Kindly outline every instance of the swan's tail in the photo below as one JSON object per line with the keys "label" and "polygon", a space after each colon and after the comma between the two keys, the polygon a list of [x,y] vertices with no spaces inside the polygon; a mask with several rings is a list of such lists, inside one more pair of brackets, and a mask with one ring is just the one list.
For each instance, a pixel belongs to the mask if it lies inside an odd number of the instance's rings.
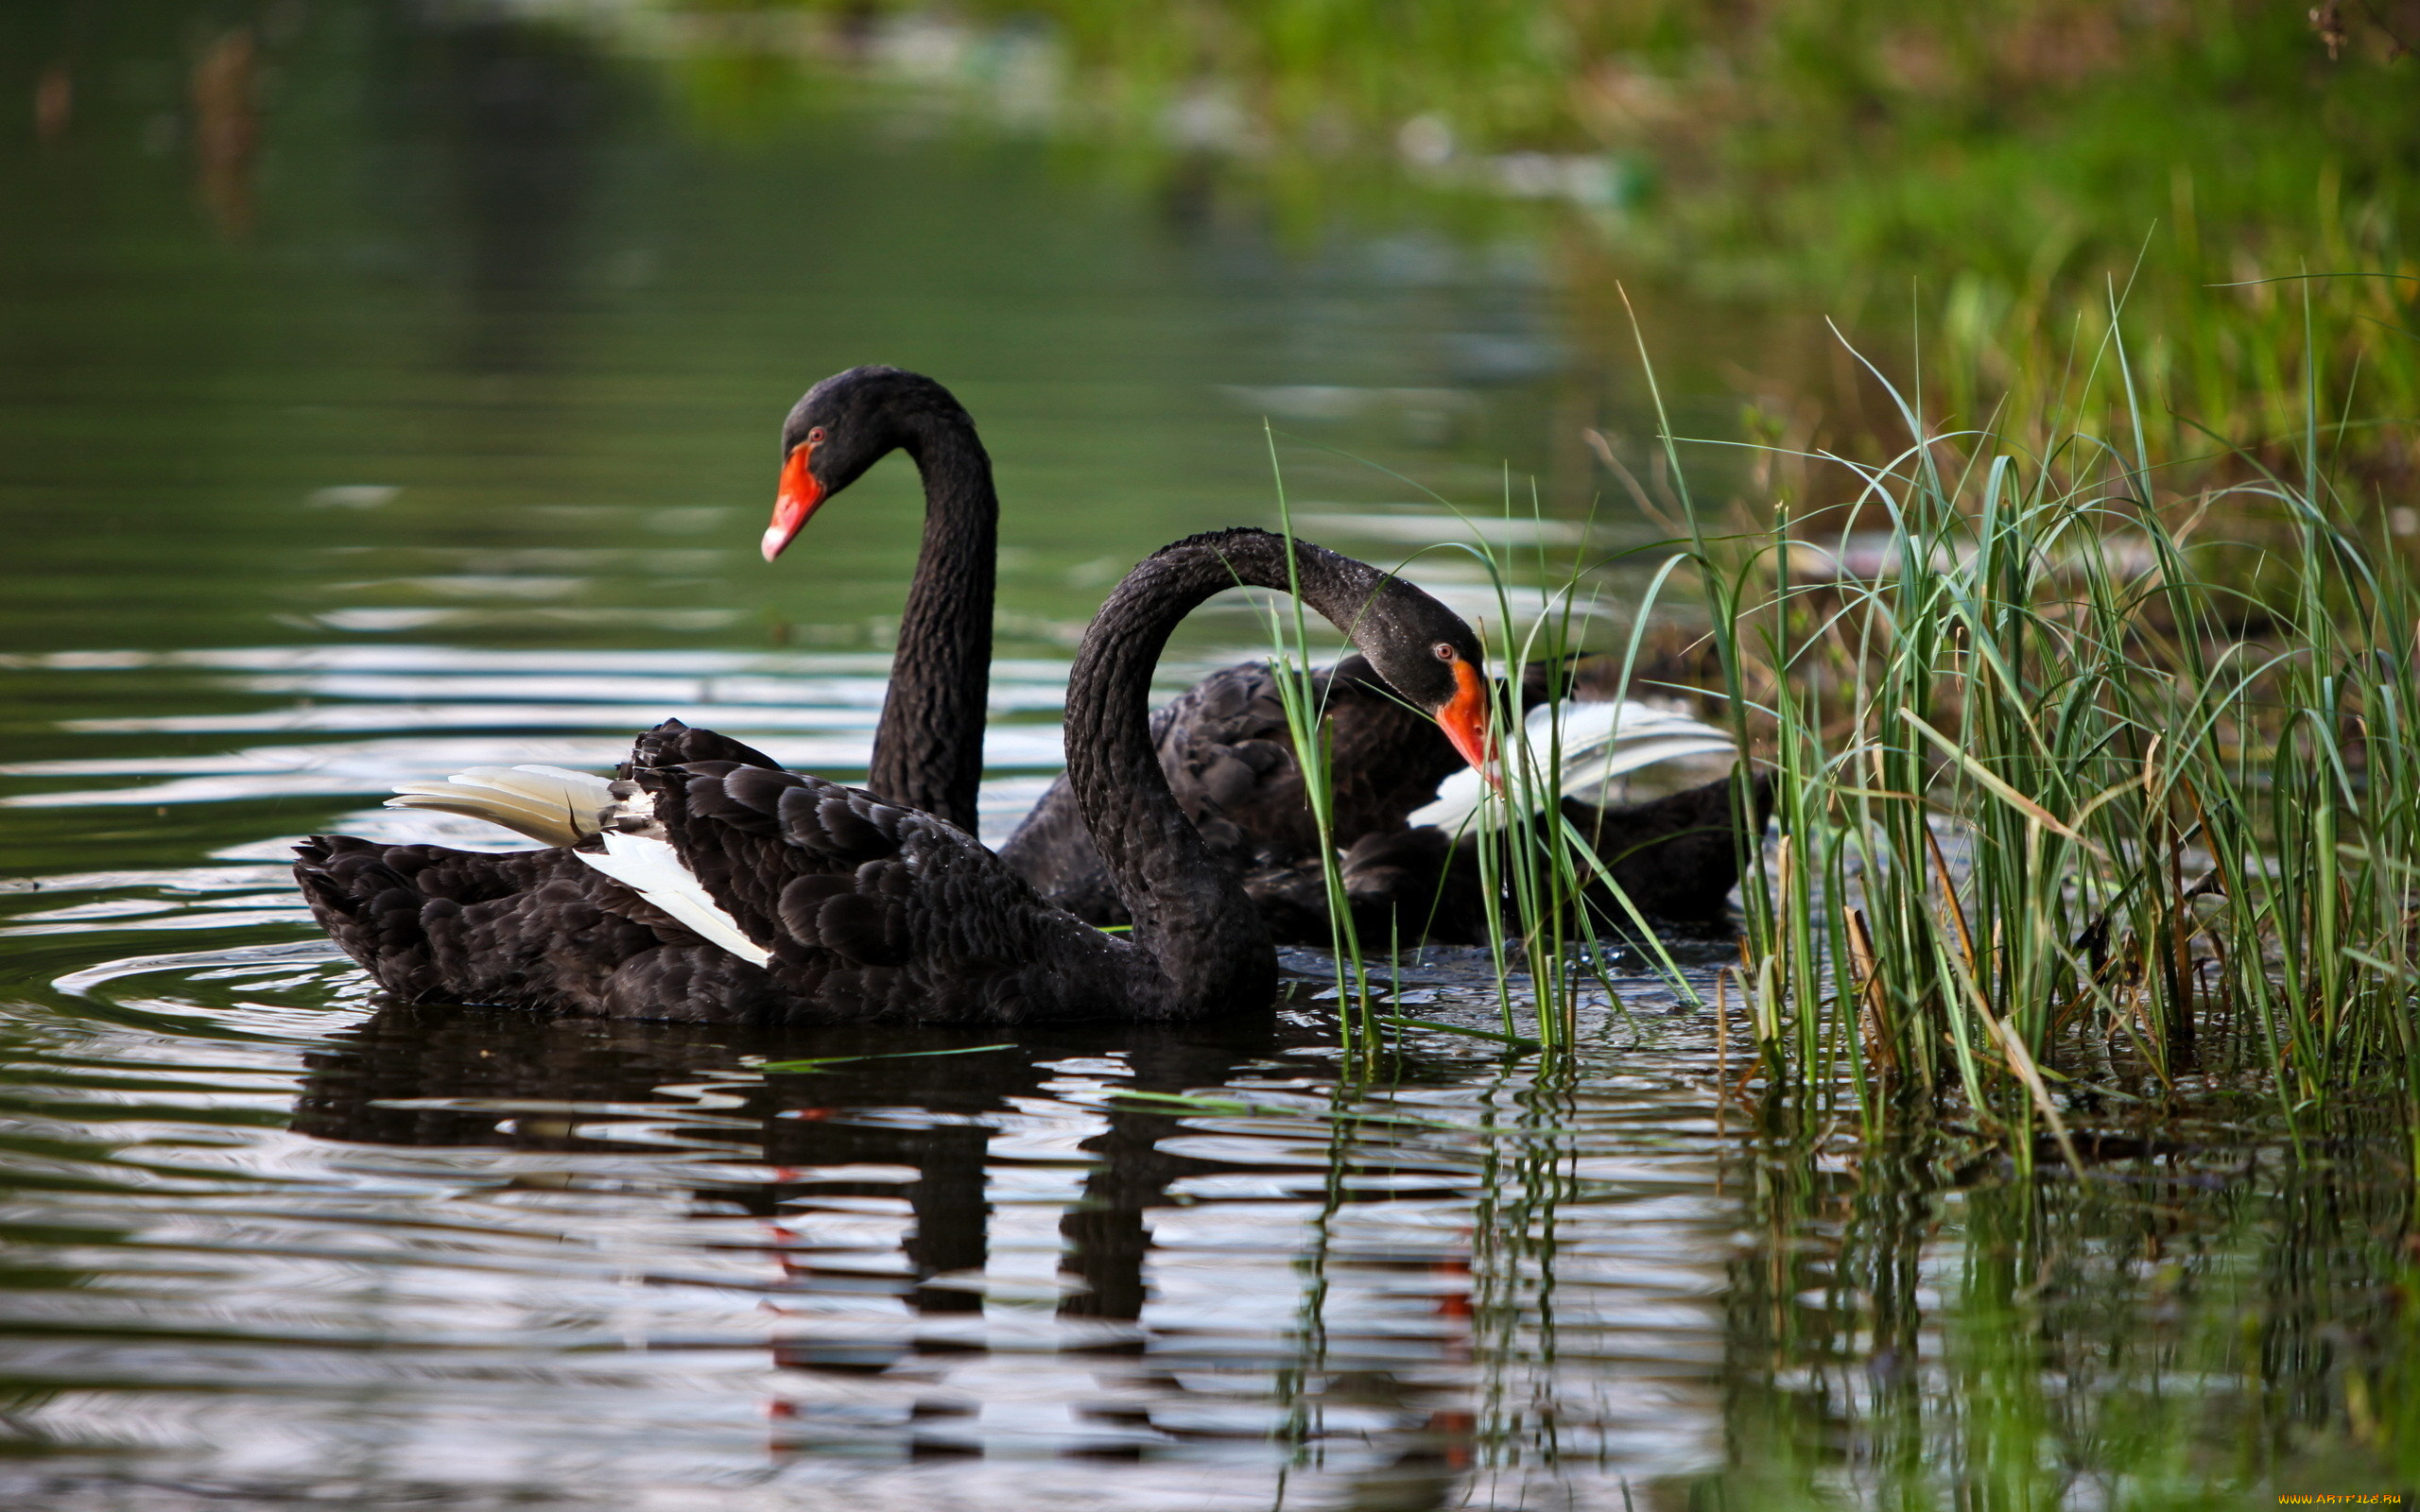
{"label": "swan's tail", "polygon": [[[1693,717],[1632,700],[1566,702],[1533,707],[1524,720],[1524,736],[1531,770],[1543,773],[1555,754],[1556,726],[1560,726],[1560,763],[1554,778],[1559,795],[1602,806],[1618,797],[1624,778],[1663,762],[1736,753],[1737,745],[1730,733]],[[1445,779],[1435,800],[1409,816],[1409,824],[1436,826],[1450,832],[1463,827],[1479,812],[1484,790],[1478,771],[1467,768]]]}
{"label": "swan's tail", "polygon": [[607,779],[553,766],[529,765],[509,767],[484,766],[469,768],[443,781],[399,783],[386,806],[452,813],[491,822],[554,847],[570,847],[601,832],[617,800]]}

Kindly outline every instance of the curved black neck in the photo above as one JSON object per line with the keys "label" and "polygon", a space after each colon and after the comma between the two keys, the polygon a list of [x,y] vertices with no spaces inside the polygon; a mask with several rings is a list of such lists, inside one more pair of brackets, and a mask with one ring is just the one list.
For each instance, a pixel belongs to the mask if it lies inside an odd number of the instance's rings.
{"label": "curved black neck", "polygon": [[919,464],[927,502],[919,562],[901,620],[890,683],[875,736],[867,787],[889,802],[917,808],[975,833],[992,646],[998,504],[988,455],[963,413],[918,417],[902,445]]}
{"label": "curved black neck", "polygon": [[[1265,925],[1238,880],[1216,861],[1173,797],[1151,742],[1147,710],[1152,675],[1170,632],[1188,611],[1219,592],[1239,586],[1290,589],[1284,540],[1262,530],[1237,529],[1198,536],[1165,548],[1136,567],[1115,590],[1087,631],[1071,675],[1066,711],[1067,776],[1078,806],[1119,897],[1134,919],[1132,939],[1159,964],[1165,1011],[1172,1016],[1264,1004],[1274,984],[1275,957]],[[1294,542],[1296,573],[1303,600],[1350,634],[1388,577],[1375,569],[1305,542]]]}

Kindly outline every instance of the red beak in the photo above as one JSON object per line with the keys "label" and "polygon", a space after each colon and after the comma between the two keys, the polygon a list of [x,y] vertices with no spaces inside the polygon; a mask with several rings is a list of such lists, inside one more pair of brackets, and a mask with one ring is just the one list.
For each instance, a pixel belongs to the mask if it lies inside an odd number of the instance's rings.
{"label": "red beak", "polygon": [[1495,751],[1490,724],[1490,697],[1486,681],[1470,662],[1457,658],[1453,665],[1457,687],[1456,695],[1437,713],[1438,723],[1461,757],[1500,791],[1502,787],[1501,776],[1493,768]]}
{"label": "red beak", "polygon": [[821,486],[808,468],[814,446],[803,443],[791,453],[784,468],[771,522],[764,535],[761,548],[765,560],[772,562],[805,524],[823,496]]}

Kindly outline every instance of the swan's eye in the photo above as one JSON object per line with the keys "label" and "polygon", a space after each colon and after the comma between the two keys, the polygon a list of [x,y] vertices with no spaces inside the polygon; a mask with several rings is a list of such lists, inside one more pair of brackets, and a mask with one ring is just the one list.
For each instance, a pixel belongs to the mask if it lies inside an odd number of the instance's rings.
{"label": "swan's eye", "polygon": [[821,443],[825,438],[825,429],[819,426],[810,430],[805,439],[807,444],[813,445]]}
{"label": "swan's eye", "polygon": [[1432,647],[1433,653],[1440,662],[1451,662],[1458,659],[1458,654],[1454,646],[1447,643],[1438,643]]}

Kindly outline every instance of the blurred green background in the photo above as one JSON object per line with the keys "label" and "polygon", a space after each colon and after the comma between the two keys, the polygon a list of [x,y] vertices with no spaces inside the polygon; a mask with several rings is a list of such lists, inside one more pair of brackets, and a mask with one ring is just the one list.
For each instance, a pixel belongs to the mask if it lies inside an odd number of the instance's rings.
{"label": "blurred green background", "polygon": [[[2208,455],[2206,430],[2267,454],[2303,424],[2307,358],[2319,357],[2324,410],[2346,421],[2345,452],[2383,476],[2408,477],[2411,441],[2369,421],[2410,415],[2420,357],[2411,312],[2420,283],[2407,225],[2420,157],[2419,5],[2411,0],[1985,0],[1949,7],[1893,0],[1258,0],[1136,6],[1084,0],[983,0],[945,9],[881,4],[666,4],[620,13],[627,37],[676,63],[697,120],[736,133],[778,112],[791,81],[841,59],[987,95],[995,113],[1118,154],[1127,173],[1158,184],[1202,168],[1253,187],[1304,244],[1341,216],[1382,215],[1408,192],[1461,196],[1475,223],[1495,199],[1556,205],[1554,258],[1576,338],[1599,348],[1627,341],[1610,287],[1620,279],[1661,281],[1722,306],[1729,385],[1778,439],[1849,448],[1897,428],[1855,381],[1824,322],[1836,322],[1899,380],[1923,376],[1945,423],[1982,424],[2002,399],[2023,417],[2066,403],[2106,415],[2122,403],[2107,381],[2080,393],[2081,371],[2121,304],[2152,447],[2169,459]],[[1705,334],[1657,328],[1667,361]],[[2301,274],[2369,274],[2279,284]]]}
{"label": "blurred green background", "polygon": [[[2050,443],[2049,423],[2145,443],[2174,492],[2294,458],[2308,414],[2358,500],[2409,535],[2420,271],[2403,227],[2420,157],[2420,0],[2323,7],[2290,0],[2003,0],[1952,8],[1841,0],[1443,0],[912,5],[632,0],[60,0],[0,13],[0,96],[21,102],[0,140],[0,399],[9,419],[0,459],[0,631],[19,653],[297,643],[885,650],[918,537],[909,471],[881,468],[777,570],[754,560],[780,414],[818,376],[866,360],[923,367],[959,388],[985,427],[1007,499],[1001,631],[1007,654],[1061,657],[1122,565],[1182,533],[1275,516],[1267,421],[1307,529],[1390,561],[1454,531],[1411,518],[1454,507],[1595,516],[1599,555],[1653,540],[1660,467],[1642,346],[1684,435],[1874,457],[1907,432],[1881,378],[1924,402],[1929,421]],[[1700,500],[1763,510],[1840,497],[1852,474],[1718,446],[1686,453]],[[189,696],[127,677],[43,678],[17,696],[89,718]],[[1486,610],[1476,573],[1432,552],[1420,571]],[[1252,624],[1211,616],[1189,639],[1197,652],[1253,642]],[[47,716],[19,730],[31,755],[80,751]],[[1602,579],[1616,622],[1637,577]]]}
{"label": "blurred green background", "polygon": [[[1852,0],[1243,0],[1131,7],[1082,0],[977,0],[950,7],[800,0],[206,0],[13,6],[0,21],[0,92],[24,103],[0,150],[0,379],[13,417],[0,513],[21,524],[11,633],[49,646],[258,640],[276,616],[367,634],[372,606],[266,604],[327,592],[259,581],[264,543],[452,552],[579,547],[541,507],[731,508],[680,558],[592,514],[588,545],[687,564],[665,596],[711,612],[680,634],[879,649],[914,537],[911,482],[886,469],[859,507],[819,524],[817,601],[736,551],[769,492],[770,437],[785,403],[822,372],[868,359],[924,366],[966,391],[999,456],[1010,509],[1004,631],[1032,649],[1064,644],[1116,565],[1184,531],[1270,512],[1266,417],[1304,497],[1354,508],[1444,496],[1468,508],[1530,499],[1651,536],[1587,434],[1654,487],[1640,337],[1686,435],[1869,455],[1897,449],[1907,426],[1864,363],[1927,403],[1933,424],[2142,436],[2176,488],[2290,458],[2309,409],[2344,471],[2391,508],[2411,488],[2420,277],[2404,225],[2420,159],[2420,0],[1999,0],[1952,7]],[[1838,496],[1846,476],[1699,450],[1700,497],[1767,507],[1780,494]],[[401,509],[293,509],[317,489],[404,488]],[[532,615],[530,582],[493,630],[567,636],[574,614]],[[2105,344],[2120,309],[2127,364]]]}

